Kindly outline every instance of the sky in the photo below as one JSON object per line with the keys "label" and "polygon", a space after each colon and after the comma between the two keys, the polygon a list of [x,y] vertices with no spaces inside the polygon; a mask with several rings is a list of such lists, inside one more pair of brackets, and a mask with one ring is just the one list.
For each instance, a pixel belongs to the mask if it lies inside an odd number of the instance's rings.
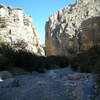
{"label": "sky", "polygon": [[11,6],[17,8],[15,7],[21,8],[23,9],[25,14],[31,16],[32,16],[34,26],[35,26],[39,33],[40,41],[41,44],[44,43],[45,39],[45,25],[46,21],[48,21],[50,15],[62,8],[70,4],[71,3],[77,1],[75,0],[0,0],[0,4],[3,4],[7,6]]}

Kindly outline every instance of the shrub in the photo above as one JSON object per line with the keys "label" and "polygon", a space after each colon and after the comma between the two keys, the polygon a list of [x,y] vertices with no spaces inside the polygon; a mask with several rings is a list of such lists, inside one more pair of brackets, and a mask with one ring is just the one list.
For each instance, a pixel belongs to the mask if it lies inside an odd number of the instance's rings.
{"label": "shrub", "polygon": [[62,67],[60,68],[66,67],[69,63],[69,61],[67,57],[63,56],[49,56],[45,59],[47,59],[47,63],[50,64],[48,66],[49,68],[47,69]]}
{"label": "shrub", "polygon": [[89,49],[89,50],[79,54],[72,60],[71,65],[72,63],[72,68],[74,71],[78,71],[88,73],[86,72],[96,73],[100,73],[100,65],[99,67],[100,63],[100,47],[99,46],[95,46]]}
{"label": "shrub", "polygon": [[1,44],[0,47],[0,67],[7,66],[9,66],[11,62],[12,65],[14,62],[13,56],[14,52],[14,50],[8,46],[3,44]]}
{"label": "shrub", "polygon": [[7,68],[11,66],[16,67],[16,66],[22,68],[27,71],[32,71],[34,70],[39,72],[43,72],[48,69],[52,69],[60,67],[66,67],[68,64],[69,63],[67,58],[62,56],[50,56],[46,57],[42,56],[38,56],[33,53],[27,52],[29,51],[19,50],[17,51],[13,49],[10,47],[8,46],[10,45],[3,45],[3,43],[0,47],[0,54],[2,54],[1,61],[3,62],[0,62],[0,69],[3,69],[1,68],[3,64],[4,65],[7,67]]}

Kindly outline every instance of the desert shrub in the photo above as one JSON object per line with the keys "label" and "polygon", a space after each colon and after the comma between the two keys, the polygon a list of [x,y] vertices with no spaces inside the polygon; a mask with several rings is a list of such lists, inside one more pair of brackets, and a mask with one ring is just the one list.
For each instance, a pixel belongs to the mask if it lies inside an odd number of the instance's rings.
{"label": "desert shrub", "polygon": [[[32,71],[34,70],[39,72],[43,72],[48,69],[62,68],[67,66],[69,63],[69,59],[67,57],[63,56],[48,56],[46,57],[42,56],[38,56],[33,53],[31,53],[27,51],[20,50],[16,51],[7,45],[2,45],[4,44],[0,45],[0,69],[12,66],[16,66],[24,69],[28,71]],[[89,49],[89,50],[79,54],[74,58],[72,59],[71,64],[73,70],[75,71],[86,72],[84,73],[90,72],[98,74],[100,74],[100,47],[93,47]],[[6,67],[4,67],[5,65]]]}
{"label": "desert shrub", "polygon": [[17,52],[15,52],[14,56],[15,62],[15,66],[19,66],[17,67],[21,66],[19,67],[23,68],[28,71],[33,71],[33,70],[41,72],[44,72],[44,68],[46,67],[43,67],[43,64],[45,60],[45,57],[41,56],[38,56],[32,53],[25,51],[20,50]]}
{"label": "desert shrub", "polygon": [[27,51],[21,50],[17,50],[17,51],[13,49],[9,46],[7,45],[3,45],[3,43],[0,47],[0,53],[2,56],[0,59],[2,59],[0,63],[0,69],[2,69],[1,67],[2,65],[7,67],[4,68],[7,68],[11,66],[16,67],[16,66],[22,68],[27,71],[32,71],[34,70],[39,72],[43,72],[48,69],[52,69],[56,68],[65,67],[68,65],[68,59],[66,57],[60,56],[50,56],[46,57],[42,56],[38,56],[33,53]]}
{"label": "desert shrub", "polygon": [[99,67],[100,63],[100,47],[99,46],[95,46],[89,49],[89,50],[79,54],[75,57],[73,59],[71,63],[72,67],[72,68],[74,71],[78,71],[88,73],[86,72],[96,73],[100,73],[99,69],[100,71],[100,65]]}
{"label": "desert shrub", "polygon": [[4,69],[8,66],[12,65],[14,62],[13,56],[14,52],[14,50],[8,46],[3,44],[1,44],[0,47],[0,68],[4,68]]}
{"label": "desert shrub", "polygon": [[67,57],[63,56],[49,56],[45,59],[47,60],[48,68],[49,69],[53,68],[51,67],[55,68],[62,67],[60,68],[66,67],[69,63],[69,61]]}
{"label": "desert shrub", "polygon": [[0,54],[0,70],[5,70],[6,69],[6,65],[7,67],[10,63],[9,62],[10,60],[6,57]]}
{"label": "desert shrub", "polygon": [[46,57],[42,56],[38,56],[34,54],[27,52],[20,51],[19,53],[15,54],[15,60],[16,60],[15,64],[18,66],[24,66],[22,67],[30,71],[35,70],[36,71],[43,72],[48,69],[53,69],[62,67],[66,67],[68,64],[68,59],[66,57],[60,56],[50,56]]}

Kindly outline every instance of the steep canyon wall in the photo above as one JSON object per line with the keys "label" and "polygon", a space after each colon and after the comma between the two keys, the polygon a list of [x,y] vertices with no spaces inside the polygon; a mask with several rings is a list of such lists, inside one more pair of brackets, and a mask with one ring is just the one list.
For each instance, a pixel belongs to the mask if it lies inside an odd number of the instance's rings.
{"label": "steep canyon wall", "polygon": [[100,39],[100,1],[98,0],[77,0],[77,1],[73,3],[68,6],[61,9],[50,16],[48,21],[46,22],[45,29],[46,33],[45,37],[46,51],[46,55],[64,55],[70,57],[75,55],[80,52],[84,50],[88,50],[90,47],[94,45],[94,40],[89,38],[94,37],[93,35],[95,35],[95,40],[96,42],[96,38]]}

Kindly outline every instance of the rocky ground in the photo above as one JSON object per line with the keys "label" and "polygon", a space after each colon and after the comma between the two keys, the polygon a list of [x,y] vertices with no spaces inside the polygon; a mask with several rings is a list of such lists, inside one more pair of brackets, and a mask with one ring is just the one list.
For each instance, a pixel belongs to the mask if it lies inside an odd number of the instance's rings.
{"label": "rocky ground", "polygon": [[95,76],[89,73],[79,73],[71,71],[70,67],[67,67],[67,68],[51,70],[49,70],[44,73],[39,73],[35,72],[29,73],[19,74],[13,75],[6,71],[4,72],[0,72],[0,100],[100,100],[98,96],[97,95],[97,90],[98,88],[95,81]]}

